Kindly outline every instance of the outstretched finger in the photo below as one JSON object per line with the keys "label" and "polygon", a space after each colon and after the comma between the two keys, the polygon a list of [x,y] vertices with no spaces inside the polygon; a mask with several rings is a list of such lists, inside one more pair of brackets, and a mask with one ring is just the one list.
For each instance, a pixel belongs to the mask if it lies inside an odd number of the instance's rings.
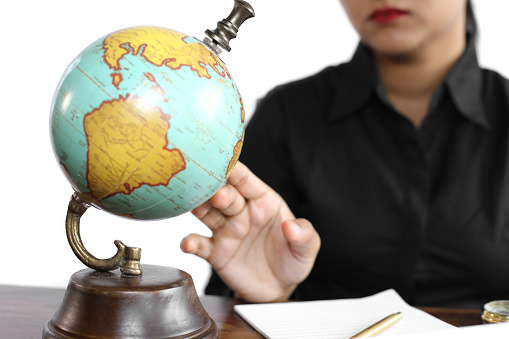
{"label": "outstretched finger", "polygon": [[194,215],[209,228],[213,232],[218,229],[226,223],[226,216],[221,212],[216,209],[217,208],[212,207],[209,201],[208,201],[191,211],[193,215]]}
{"label": "outstretched finger", "polygon": [[293,253],[298,258],[304,260],[314,259],[319,251],[321,244],[320,237],[310,222],[305,219],[295,219],[297,220],[284,221],[282,225],[282,230],[285,237],[289,243]]}
{"label": "outstretched finger", "polygon": [[239,191],[241,195],[247,199],[254,199],[259,197],[267,193],[270,189],[270,187],[249,170],[247,166],[240,162],[237,163],[231,172],[228,182],[232,185]]}
{"label": "outstretched finger", "polygon": [[230,184],[229,184],[222,187],[210,200],[211,206],[217,209],[222,213],[228,216],[234,216],[238,214],[243,211],[246,206],[246,199],[237,189],[237,188]]}
{"label": "outstretched finger", "polygon": [[182,239],[180,246],[183,252],[193,254],[198,256],[206,260],[209,259],[212,252],[213,246],[211,239],[201,235],[195,234],[191,234]]}

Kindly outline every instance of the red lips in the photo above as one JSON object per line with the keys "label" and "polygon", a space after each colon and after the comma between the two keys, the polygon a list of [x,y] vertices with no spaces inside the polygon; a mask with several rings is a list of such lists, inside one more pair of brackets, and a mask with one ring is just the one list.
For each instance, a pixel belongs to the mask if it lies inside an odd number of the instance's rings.
{"label": "red lips", "polygon": [[390,23],[395,21],[401,17],[410,13],[408,11],[392,8],[384,8],[382,9],[378,9],[374,11],[370,17],[370,20],[372,20],[376,22],[381,24]]}

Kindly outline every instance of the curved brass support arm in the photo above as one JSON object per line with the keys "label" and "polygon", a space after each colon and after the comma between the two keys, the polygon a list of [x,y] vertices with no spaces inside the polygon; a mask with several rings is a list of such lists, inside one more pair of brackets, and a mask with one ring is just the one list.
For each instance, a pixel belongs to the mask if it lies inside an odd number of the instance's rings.
{"label": "curved brass support arm", "polygon": [[108,271],[121,268],[122,273],[129,275],[141,275],[141,269],[140,261],[141,255],[141,249],[124,245],[121,241],[115,240],[114,244],[117,248],[117,253],[109,259],[99,259],[95,257],[87,251],[81,240],[80,233],[80,218],[91,205],[78,194],[74,192],[69,203],[66,220],[66,232],[69,243],[76,256],[88,267],[100,271]]}

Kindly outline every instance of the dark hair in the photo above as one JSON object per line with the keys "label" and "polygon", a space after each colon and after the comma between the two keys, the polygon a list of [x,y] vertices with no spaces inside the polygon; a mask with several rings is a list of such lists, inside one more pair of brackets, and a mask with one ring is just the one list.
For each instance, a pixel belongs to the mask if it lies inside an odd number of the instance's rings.
{"label": "dark hair", "polygon": [[473,0],[467,0],[466,13],[466,31],[476,35],[478,30],[477,22],[473,8],[472,1]]}

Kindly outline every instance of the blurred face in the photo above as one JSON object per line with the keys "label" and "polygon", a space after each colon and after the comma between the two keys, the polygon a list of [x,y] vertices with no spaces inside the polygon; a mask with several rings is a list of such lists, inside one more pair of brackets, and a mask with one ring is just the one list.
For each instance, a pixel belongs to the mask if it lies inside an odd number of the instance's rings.
{"label": "blurred face", "polygon": [[465,31],[466,9],[466,0],[340,0],[352,24],[360,36],[362,41],[369,46],[377,53],[392,55],[402,55],[415,52],[433,42],[461,38]]}

